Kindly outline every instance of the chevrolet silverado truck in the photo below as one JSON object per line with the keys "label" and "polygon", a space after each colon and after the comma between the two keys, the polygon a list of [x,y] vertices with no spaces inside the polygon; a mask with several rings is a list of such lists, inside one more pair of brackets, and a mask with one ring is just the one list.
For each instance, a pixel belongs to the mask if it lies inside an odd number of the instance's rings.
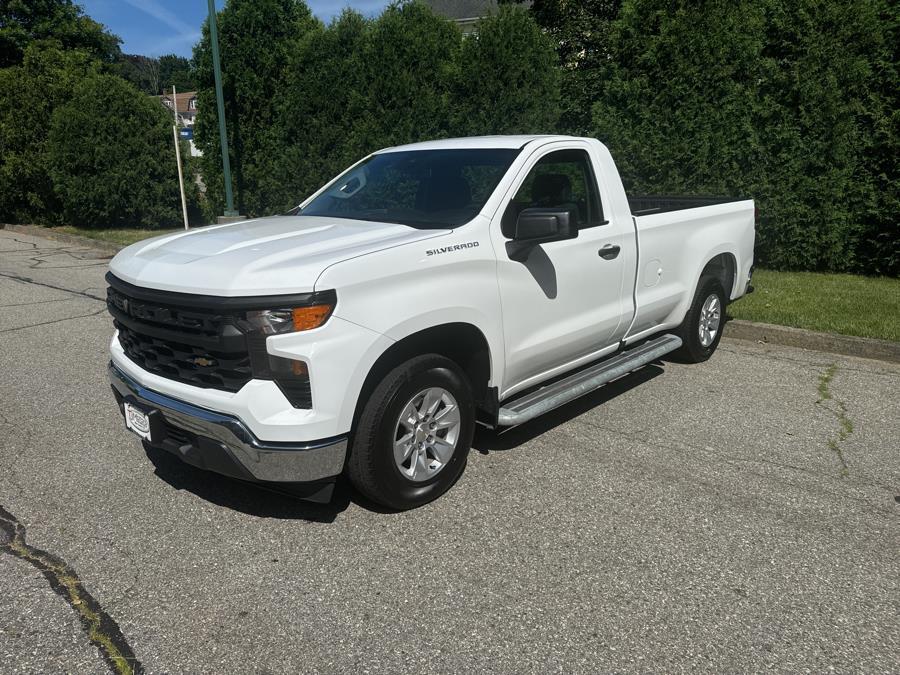
{"label": "chevrolet silverado truck", "polygon": [[285,215],[202,228],[142,241],[123,250],[110,262],[108,304],[115,326],[108,374],[125,423],[150,448],[163,449],[200,468],[286,490],[306,499],[329,501],[336,477],[345,473],[361,494],[391,509],[409,509],[433,500],[452,486],[464,469],[476,424],[497,428],[519,425],[675,351],[688,363],[708,360],[720,341],[726,304],[750,291],[755,231],[754,201],[711,198],[637,197],[629,200],[610,152],[599,140],[559,136],[499,136],[432,141],[385,149],[364,158]]}

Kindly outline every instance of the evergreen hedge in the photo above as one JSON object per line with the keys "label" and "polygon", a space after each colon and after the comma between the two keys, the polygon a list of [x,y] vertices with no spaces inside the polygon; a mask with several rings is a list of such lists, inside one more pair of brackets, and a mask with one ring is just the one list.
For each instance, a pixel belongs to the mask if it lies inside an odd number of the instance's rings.
{"label": "evergreen hedge", "polygon": [[[219,15],[226,114],[237,207],[248,216],[283,212],[353,161],[378,148],[432,138],[471,134],[553,132],[595,135],[611,147],[629,191],[663,193],[712,193],[756,198],[762,216],[757,239],[757,262],[770,268],[900,274],[900,192],[897,171],[900,92],[896,61],[900,10],[893,0],[536,0],[530,8],[503,6],[468,36],[415,0],[395,2],[374,20],[348,10],[327,27],[314,18],[303,0],[228,0]],[[85,17],[70,0],[6,3],[0,15],[0,220],[52,224],[169,226],[179,222],[168,116],[158,104],[117,77],[118,39]],[[194,136],[204,155],[198,162],[207,188],[206,217],[222,213],[224,196],[207,27],[192,59],[201,103]]]}
{"label": "evergreen hedge", "polygon": [[[157,99],[147,96],[121,78],[106,72],[111,69],[84,49],[64,49],[57,40],[32,41],[24,47],[22,64],[0,69],[0,222],[36,223],[46,225],[74,225],[99,228],[120,226],[169,227],[181,222],[172,132],[172,119]],[[197,202],[195,186],[189,181],[187,188],[192,204]]]}
{"label": "evergreen hedge", "polygon": [[156,227],[178,223],[180,202],[173,145],[172,119],[157,99],[147,96],[120,77],[107,74],[91,74],[76,84],[69,100],[55,109],[52,115],[48,139],[49,172],[55,193],[61,204],[61,221],[75,226],[112,227],[133,226]]}
{"label": "evergreen hedge", "polygon": [[900,258],[898,227],[897,129],[896,8],[880,0],[756,0],[752,1],[626,0],[609,30],[610,59],[604,67],[593,107],[593,133],[607,143],[617,160],[628,188],[640,192],[723,194],[756,198],[762,218],[757,235],[757,264],[779,269],[846,271],[897,275]]}
{"label": "evergreen hedge", "polygon": [[[463,37],[458,28],[416,1],[390,5],[378,18],[369,20],[348,9],[329,26],[302,21],[292,30],[257,43],[256,50],[269,49],[286,54],[286,65],[271,74],[269,87],[251,102],[239,100],[237,83],[248,77],[246,66],[230,63],[223,45],[224,94],[233,165],[267,167],[255,183],[246,180],[246,169],[234,171],[236,201],[247,215],[277,213],[293,207],[326,180],[364,155],[381,148],[428,139],[479,133],[552,132],[559,115],[559,75],[552,41],[523,8],[507,7],[481,22],[478,35]],[[254,28],[245,18],[248,3],[256,8],[255,20],[269,26],[287,16],[302,16],[306,6],[301,0],[230,0],[219,14],[219,32],[224,46]],[[221,212],[223,203],[216,117],[201,114],[194,133],[204,154],[204,177],[216,177],[208,181],[211,210]],[[208,87],[201,97],[201,110],[214,110],[209,42],[204,38],[194,53],[202,87]],[[269,123],[260,128],[252,147],[243,137],[252,108],[265,109]]]}

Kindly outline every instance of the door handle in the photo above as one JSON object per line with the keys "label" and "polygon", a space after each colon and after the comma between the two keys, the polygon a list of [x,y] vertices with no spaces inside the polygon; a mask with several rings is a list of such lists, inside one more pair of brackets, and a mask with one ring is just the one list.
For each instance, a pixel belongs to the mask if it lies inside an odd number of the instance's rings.
{"label": "door handle", "polygon": [[599,256],[606,260],[611,260],[617,257],[621,249],[620,245],[607,244],[600,248],[598,252]]}

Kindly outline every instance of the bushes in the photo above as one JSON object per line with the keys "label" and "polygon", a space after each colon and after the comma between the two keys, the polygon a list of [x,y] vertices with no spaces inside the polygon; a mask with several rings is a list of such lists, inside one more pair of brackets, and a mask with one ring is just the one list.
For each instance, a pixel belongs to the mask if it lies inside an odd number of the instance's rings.
{"label": "bushes", "polygon": [[69,99],[78,81],[98,71],[99,64],[81,51],[64,51],[57,42],[32,42],[25,48],[22,65],[0,69],[0,222],[18,222],[48,224],[62,223],[60,200],[54,191],[49,171],[50,167],[48,136],[53,111]]}
{"label": "bushes", "polygon": [[552,43],[527,13],[507,7],[502,7],[497,15],[481,22],[476,33],[465,37],[458,59],[457,80],[450,105],[453,135],[548,133],[556,129],[560,114],[559,72]]}
{"label": "bushes", "polygon": [[[143,185],[148,176],[133,169],[147,170],[146,153],[154,150],[131,137],[134,127],[131,108],[149,105],[150,101],[130,88],[115,108],[98,108],[91,96],[82,93],[89,83],[103,85],[97,96],[106,96],[105,88],[121,93],[124,82],[101,72],[111,70],[119,54],[118,39],[84,15],[71,0],[41,0],[37,2],[10,1],[0,8],[0,222],[18,222],[59,225],[76,216],[79,223],[100,226],[109,223],[95,218],[102,216],[121,222],[126,210],[114,204],[135,191],[133,185],[123,192],[116,189],[123,179],[110,173],[126,172],[126,182]],[[91,159],[102,149],[105,159],[117,161],[95,177],[95,165]],[[140,206],[140,211],[165,216],[164,210]],[[84,210],[86,194],[81,190],[89,190],[93,209]],[[144,190],[157,193],[162,200],[163,184]],[[109,149],[115,138],[124,146]],[[53,135],[53,127],[66,129]],[[102,188],[97,181],[109,181]]]}
{"label": "bushes", "polygon": [[[229,0],[219,15],[226,116],[238,209],[249,216],[276,213],[292,207],[330,176],[374,149],[430,138],[489,133],[558,132],[595,135],[611,146],[629,190],[641,192],[718,193],[756,198],[763,218],[758,233],[757,261],[774,268],[900,274],[898,138],[900,84],[896,64],[898,7],[888,0],[584,0],[534,0],[531,10],[503,6],[469,37],[416,1],[394,3],[372,21],[348,10],[327,28],[314,19],[303,0]],[[0,111],[0,219],[58,224],[70,218],[99,225],[127,221],[167,226],[178,218],[170,140],[149,100],[109,79],[97,80],[118,58],[117,40],[81,14],[70,0],[15,1],[0,14]],[[207,195],[207,216],[221,213],[224,200],[208,32],[204,34],[192,62],[199,86],[200,112],[195,130]],[[91,85],[99,98],[114,97],[97,106],[84,91]]]}
{"label": "bushes", "polygon": [[92,74],[77,84],[70,99],[53,111],[49,134],[49,172],[55,193],[62,205],[61,220],[70,225],[100,227],[132,226],[159,227],[177,224],[179,217],[177,176],[172,147],[171,119],[156,99],[146,96],[119,77],[102,74]]}
{"label": "bushes", "polygon": [[268,208],[270,212],[292,208],[330,177],[371,150],[371,144],[360,123],[367,116],[368,96],[366,92],[368,73],[364,52],[370,24],[360,14],[347,10],[327,29],[321,27],[309,33],[299,43],[289,63],[285,77],[286,86],[276,96],[277,123],[269,136],[269,146],[276,157],[276,179],[281,189]]}
{"label": "bushes", "polygon": [[378,20],[370,21],[347,9],[331,26],[310,32],[298,45],[288,67],[284,85],[277,99],[276,133],[271,134],[273,151],[279,157],[278,170],[284,189],[279,203],[270,206],[271,211],[293,207],[328,178],[366,154],[383,147],[449,135],[456,56],[462,39],[455,27],[418,4],[389,7]]}
{"label": "bushes", "polygon": [[[480,133],[553,132],[559,109],[558,75],[552,42],[524,9],[506,7],[480,24],[478,36],[463,37],[456,26],[415,1],[390,5],[378,19],[368,20],[348,9],[328,27],[306,24],[284,36],[282,46],[270,46],[275,38],[247,49],[283,49],[287,57],[283,69],[274,68],[265,100],[257,105],[265,109],[270,121],[253,130],[257,135],[252,151],[243,135],[252,112],[250,100],[241,100],[226,84],[242,77],[239,64],[230,64],[223,50],[226,110],[229,135],[243,149],[230,148],[241,163],[260,167],[253,182],[235,172],[236,199],[247,215],[278,213],[294,206],[323,182],[360,157],[380,148],[434,138]],[[210,188],[221,191],[219,168],[210,165],[218,161],[216,119],[203,111],[215,111],[212,89],[201,94],[201,110],[196,129],[204,154],[210,158],[208,177],[216,176]],[[240,25],[228,17],[248,0],[231,0],[220,14],[222,36]],[[209,56],[204,43],[194,55],[201,72]],[[211,69],[205,85],[212,86]]]}
{"label": "bushes", "polygon": [[[269,212],[281,188],[273,180],[276,156],[268,144],[275,122],[275,98],[283,88],[288,57],[307,32],[320,26],[302,0],[229,0],[217,19],[223,82],[223,94],[236,209],[245,214]],[[225,202],[208,22],[204,25],[202,41],[194,49],[199,112],[194,130],[196,146],[203,152],[201,163],[211,213],[221,213]]]}
{"label": "bushes", "polygon": [[594,133],[611,147],[630,189],[649,192],[718,193],[757,198],[763,219],[757,237],[757,262],[773,268],[898,274],[896,138],[898,84],[894,58],[896,23],[882,0],[851,1],[783,0],[726,3],[715,1],[627,0],[610,28],[610,59],[604,70],[593,111]]}

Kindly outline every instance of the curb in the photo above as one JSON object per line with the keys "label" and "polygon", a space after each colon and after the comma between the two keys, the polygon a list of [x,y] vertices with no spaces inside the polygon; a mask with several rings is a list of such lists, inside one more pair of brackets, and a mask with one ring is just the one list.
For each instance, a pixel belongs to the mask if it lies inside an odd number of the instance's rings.
{"label": "curb", "polygon": [[732,319],[726,323],[723,337],[762,343],[802,348],[817,351],[900,363],[900,342],[827,333],[771,324]]}
{"label": "curb", "polygon": [[86,247],[108,253],[110,258],[120,251],[124,246],[87,237],[55,231],[51,228],[31,225],[15,224],[0,224],[0,229],[53,240],[68,244]]}
{"label": "curb", "polygon": [[[801,348],[817,351],[900,363],[900,342],[827,333],[771,324],[732,319],[727,322],[724,329],[723,337],[754,342]],[[114,244],[76,235],[59,232],[55,232],[51,229],[32,225],[0,224],[0,228],[33,236],[41,237],[95,249],[114,255],[124,247]]]}

